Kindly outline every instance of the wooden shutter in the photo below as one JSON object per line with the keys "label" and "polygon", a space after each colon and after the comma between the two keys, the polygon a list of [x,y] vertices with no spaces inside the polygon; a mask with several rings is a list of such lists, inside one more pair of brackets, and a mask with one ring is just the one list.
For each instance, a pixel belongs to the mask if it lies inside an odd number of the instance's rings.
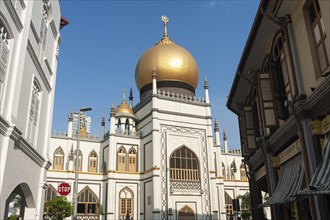
{"label": "wooden shutter", "polygon": [[4,40],[3,40],[1,36],[0,37],[0,82],[3,83],[4,83],[5,79],[7,66],[9,53],[9,49],[8,49],[6,44]]}
{"label": "wooden shutter", "polygon": [[256,148],[256,130],[254,125],[253,116],[252,106],[245,106],[243,112],[244,110],[244,120],[246,136],[246,149],[249,151],[254,151]]}
{"label": "wooden shutter", "polygon": [[40,102],[37,96],[37,94],[33,95],[35,96],[35,101],[34,116],[33,121],[36,126],[38,121],[39,108],[39,104]]}
{"label": "wooden shutter", "polygon": [[258,79],[258,96],[261,109],[262,121],[263,125],[262,126],[264,133],[265,134],[269,135],[273,128],[277,126],[278,124],[276,113],[274,96],[274,92],[273,87],[271,81],[270,74],[266,72],[262,72],[257,75]]}
{"label": "wooden shutter", "polygon": [[285,120],[288,118],[288,108],[284,105],[287,100],[286,92],[285,90],[283,76],[281,68],[280,61],[276,62],[272,61],[270,63],[270,68],[272,79],[272,84],[274,88],[274,93],[275,101],[274,99],[275,106],[276,104],[278,118]]}

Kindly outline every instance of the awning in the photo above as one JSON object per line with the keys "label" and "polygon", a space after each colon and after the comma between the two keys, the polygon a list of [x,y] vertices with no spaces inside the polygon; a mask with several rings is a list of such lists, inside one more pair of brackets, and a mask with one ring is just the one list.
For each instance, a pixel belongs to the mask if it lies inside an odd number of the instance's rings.
{"label": "awning", "polygon": [[299,153],[299,155],[287,162],[281,166],[280,171],[279,181],[275,190],[272,195],[262,206],[269,206],[279,204],[289,203],[296,199],[292,196],[296,194],[300,191],[300,190],[304,174],[301,155]]}
{"label": "awning", "polygon": [[306,191],[301,191],[297,196],[311,195],[326,194],[330,194],[330,134],[326,134],[324,142],[323,155],[321,162],[318,165],[316,170]]}

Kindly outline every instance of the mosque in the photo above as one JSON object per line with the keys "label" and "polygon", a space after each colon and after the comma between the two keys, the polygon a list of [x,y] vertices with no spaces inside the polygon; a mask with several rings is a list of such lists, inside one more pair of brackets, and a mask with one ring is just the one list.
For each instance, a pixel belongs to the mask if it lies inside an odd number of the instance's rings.
{"label": "mosque", "polygon": [[[133,106],[133,96],[131,90],[127,101],[125,91],[121,102],[116,108],[113,102],[110,114],[110,125],[107,129],[105,125],[106,118],[102,115],[101,138],[93,137],[87,132],[83,123],[80,130],[80,149],[77,153],[77,135],[73,130],[73,113],[69,114],[67,131],[63,133],[52,133],[49,155],[53,163],[48,171],[47,178],[48,186],[45,193],[45,201],[53,199],[57,194],[57,186],[64,181],[74,186],[75,170],[79,169],[78,202],[78,219],[201,219],[227,219],[228,214],[234,213],[232,200],[248,193],[249,188],[245,165],[242,161],[240,150],[228,150],[226,134],[223,134],[223,148],[220,143],[220,134],[217,120],[212,121],[211,106],[207,79],[204,80],[204,98],[197,98],[195,92],[199,79],[198,67],[194,58],[188,51],[171,40],[167,32],[168,17],[163,16],[164,28],[164,37],[141,56],[136,66],[135,75],[136,85],[140,93],[140,101]],[[67,196],[68,201],[73,201],[73,192]],[[240,210],[245,209],[247,204],[240,202]],[[79,168],[74,164],[78,156]],[[44,215],[48,215],[46,209]]]}

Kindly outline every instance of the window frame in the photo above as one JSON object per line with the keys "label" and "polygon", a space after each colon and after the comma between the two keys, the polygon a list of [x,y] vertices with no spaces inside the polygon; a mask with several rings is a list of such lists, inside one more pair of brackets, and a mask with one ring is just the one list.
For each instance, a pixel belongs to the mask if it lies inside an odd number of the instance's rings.
{"label": "window frame", "polygon": [[[201,179],[200,174],[200,170],[199,161],[197,157],[194,152],[185,146],[181,146],[173,151],[169,158],[170,158],[170,179],[171,181],[175,181],[200,182]],[[183,149],[184,151],[185,155],[181,155],[182,151]],[[188,152],[190,155],[190,157],[188,157]],[[188,160],[190,160],[190,166],[188,161]],[[178,161],[179,162],[179,166],[177,166]]]}
{"label": "window frame", "polygon": [[[63,170],[64,166],[64,157],[65,155],[63,150],[60,145],[59,147],[55,149],[54,153],[53,162],[53,169],[56,170]],[[58,163],[59,160],[62,163]],[[58,152],[59,151],[61,152]],[[61,168],[58,168],[59,167]]]}
{"label": "window frame", "polygon": [[[321,12],[321,8],[318,0],[309,0],[306,5],[305,9],[306,11],[306,15],[308,22],[308,26],[311,32],[313,44],[313,49],[315,50],[315,54],[317,58],[317,64],[319,71],[316,71],[316,80],[320,78],[321,76],[329,71],[330,65],[330,51],[328,55],[327,50],[327,46],[330,47],[330,45],[326,45],[327,33],[324,26],[323,17]],[[319,53],[319,49],[321,50],[324,62],[324,68],[322,68],[321,58]],[[317,35],[316,37],[315,29],[317,26],[318,30],[319,40],[317,40]],[[311,11],[311,7],[313,7],[313,12],[315,16],[313,21]]]}
{"label": "window frame", "polygon": [[89,155],[88,158],[88,172],[97,172],[98,168],[97,170],[98,166],[98,156],[96,151],[94,150],[92,150]]}

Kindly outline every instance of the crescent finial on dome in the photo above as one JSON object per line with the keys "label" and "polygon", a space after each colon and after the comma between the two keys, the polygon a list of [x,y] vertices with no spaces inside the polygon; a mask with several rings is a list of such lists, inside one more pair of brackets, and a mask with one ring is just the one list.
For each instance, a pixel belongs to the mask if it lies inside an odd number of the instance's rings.
{"label": "crescent finial on dome", "polygon": [[162,14],[161,18],[164,23],[164,37],[158,42],[155,44],[157,45],[161,43],[166,43],[175,44],[175,42],[171,41],[169,37],[168,38],[167,27],[167,23],[169,22],[169,18],[167,16],[163,15]]}

